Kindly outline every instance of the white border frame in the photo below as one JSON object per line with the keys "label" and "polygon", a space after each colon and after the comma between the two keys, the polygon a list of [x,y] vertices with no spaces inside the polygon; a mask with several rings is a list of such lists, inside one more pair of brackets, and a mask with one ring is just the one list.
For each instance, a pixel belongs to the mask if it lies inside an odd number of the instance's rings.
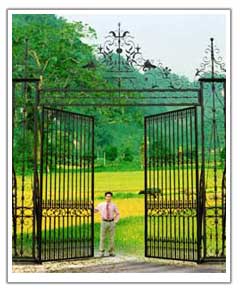
{"label": "white border frame", "polygon": [[[86,282],[143,282],[230,282],[230,264],[231,242],[230,237],[231,217],[230,213],[231,209],[231,199],[230,194],[227,194],[226,202],[227,206],[227,234],[226,243],[227,247],[226,254],[226,273],[135,273],[63,273],[59,274],[53,273],[12,273],[12,261],[11,257],[12,245],[11,231],[12,223],[11,217],[12,215],[10,206],[8,206],[8,282]],[[11,33],[12,27],[11,22],[12,18],[12,14],[53,14],[59,11],[69,14],[120,14],[153,14],[158,15],[167,14],[208,14],[212,15],[219,14],[225,14],[226,20],[226,67],[227,71],[226,80],[226,109],[226,149],[226,166],[227,174],[226,179],[227,183],[227,187],[226,191],[230,193],[231,189],[231,158],[230,154],[231,146],[231,82],[230,78],[231,66],[231,10],[226,8],[216,9],[205,8],[197,9],[184,8],[178,9],[133,9],[129,8],[111,9],[93,9],[89,8],[77,9],[59,9],[9,9],[8,14],[8,102],[8,148],[12,141],[12,116],[11,112],[12,104],[12,100],[10,96],[12,95],[12,74],[11,70],[12,64],[12,50]],[[12,152],[8,149],[8,191],[12,186],[11,170],[12,166]],[[8,205],[11,205],[11,195],[8,193]],[[201,62],[201,55],[199,60]]]}

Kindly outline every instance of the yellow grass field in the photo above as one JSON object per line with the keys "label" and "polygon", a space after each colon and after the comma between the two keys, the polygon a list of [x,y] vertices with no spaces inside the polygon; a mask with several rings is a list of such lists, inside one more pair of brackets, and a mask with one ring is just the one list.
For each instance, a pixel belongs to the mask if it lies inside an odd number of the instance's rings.
{"label": "yellow grass field", "polygon": [[[144,200],[143,195],[139,195],[138,192],[144,189],[144,171],[126,171],[124,172],[107,172],[95,173],[95,194],[94,192],[95,205],[96,205],[104,200],[104,193],[107,191],[112,191],[114,194],[113,201],[119,209],[121,218],[132,217],[139,217],[144,215]],[[21,177],[18,176],[17,179],[18,188],[17,201],[17,205],[20,206],[24,203],[24,206],[32,207],[32,185],[33,179],[29,176],[25,177],[24,188],[24,200],[22,200],[22,196],[21,189],[22,184]],[[57,199],[61,199],[64,191],[65,196],[67,195],[67,191],[62,189],[62,182],[60,188],[60,198],[57,195]],[[208,202],[213,203],[213,194],[209,192],[208,197]],[[76,179],[73,179],[75,192],[72,196],[74,199],[76,193],[79,197],[79,192],[76,191],[75,185]],[[100,215],[96,213],[95,218],[95,222],[100,222]],[[29,215],[31,215],[31,209],[26,212]],[[57,187],[55,192],[59,192],[59,187]],[[23,231],[28,228],[23,225]],[[48,177],[48,191],[50,181]],[[20,226],[18,223],[18,229]],[[220,176],[218,178],[220,181]],[[71,183],[71,180],[68,181]],[[80,191],[80,188],[77,190]]]}
{"label": "yellow grass field", "polygon": [[[106,191],[112,191],[114,194],[113,201],[117,206],[120,212],[120,217],[122,218],[134,216],[144,216],[144,201],[143,196],[138,195],[139,191],[144,189],[144,171],[126,171],[124,172],[103,172],[95,174],[95,199],[101,198],[103,202],[104,198],[103,197]],[[137,196],[134,198],[118,198],[118,193],[122,192],[127,193],[133,193]],[[100,215],[96,214],[95,222],[100,222]],[[101,201],[96,200],[95,203],[96,204]]]}
{"label": "yellow grass field", "polygon": [[125,192],[138,193],[139,191],[144,189],[144,172],[142,171],[126,171],[122,172],[107,172],[95,173],[95,198],[102,196],[104,192],[108,191],[117,192]]}

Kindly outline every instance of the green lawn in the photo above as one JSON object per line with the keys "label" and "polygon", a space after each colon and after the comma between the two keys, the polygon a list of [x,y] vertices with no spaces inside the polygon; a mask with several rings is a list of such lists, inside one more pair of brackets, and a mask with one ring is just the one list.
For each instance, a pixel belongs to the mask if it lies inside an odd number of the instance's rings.
{"label": "green lawn", "polygon": [[[133,217],[124,218],[119,221],[116,225],[115,232],[115,245],[116,253],[140,256],[144,256],[144,216],[135,216],[137,217],[131,216]],[[94,228],[95,232],[95,243],[94,243],[96,251],[98,252],[99,242],[100,228],[100,224],[96,223]],[[108,239],[107,241],[106,245],[108,245]]]}

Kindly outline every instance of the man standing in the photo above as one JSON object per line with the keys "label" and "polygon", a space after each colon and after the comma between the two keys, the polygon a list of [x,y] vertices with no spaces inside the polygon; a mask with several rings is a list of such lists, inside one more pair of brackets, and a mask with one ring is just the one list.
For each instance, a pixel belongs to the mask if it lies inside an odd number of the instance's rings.
{"label": "man standing", "polygon": [[100,212],[102,221],[101,220],[100,237],[100,246],[99,248],[100,252],[100,256],[103,257],[104,256],[105,246],[105,241],[107,232],[109,232],[109,256],[115,256],[114,251],[114,239],[115,225],[118,221],[120,217],[120,216],[119,212],[117,208],[111,201],[113,195],[112,192],[106,192],[105,195],[105,202],[99,204],[94,210],[95,213]]}

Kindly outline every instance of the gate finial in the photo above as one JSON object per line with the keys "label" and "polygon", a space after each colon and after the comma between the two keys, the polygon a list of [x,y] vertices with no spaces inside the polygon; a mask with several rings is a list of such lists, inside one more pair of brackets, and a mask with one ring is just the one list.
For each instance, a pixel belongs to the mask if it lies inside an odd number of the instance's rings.
{"label": "gate finial", "polygon": [[197,67],[195,76],[199,76],[201,77],[205,75],[206,74],[211,74],[211,78],[213,78],[222,73],[226,72],[225,64],[223,60],[223,57],[219,55],[220,51],[214,43],[214,39],[212,36],[210,39],[210,43],[205,50],[205,55],[202,60],[202,62],[199,69]]}

